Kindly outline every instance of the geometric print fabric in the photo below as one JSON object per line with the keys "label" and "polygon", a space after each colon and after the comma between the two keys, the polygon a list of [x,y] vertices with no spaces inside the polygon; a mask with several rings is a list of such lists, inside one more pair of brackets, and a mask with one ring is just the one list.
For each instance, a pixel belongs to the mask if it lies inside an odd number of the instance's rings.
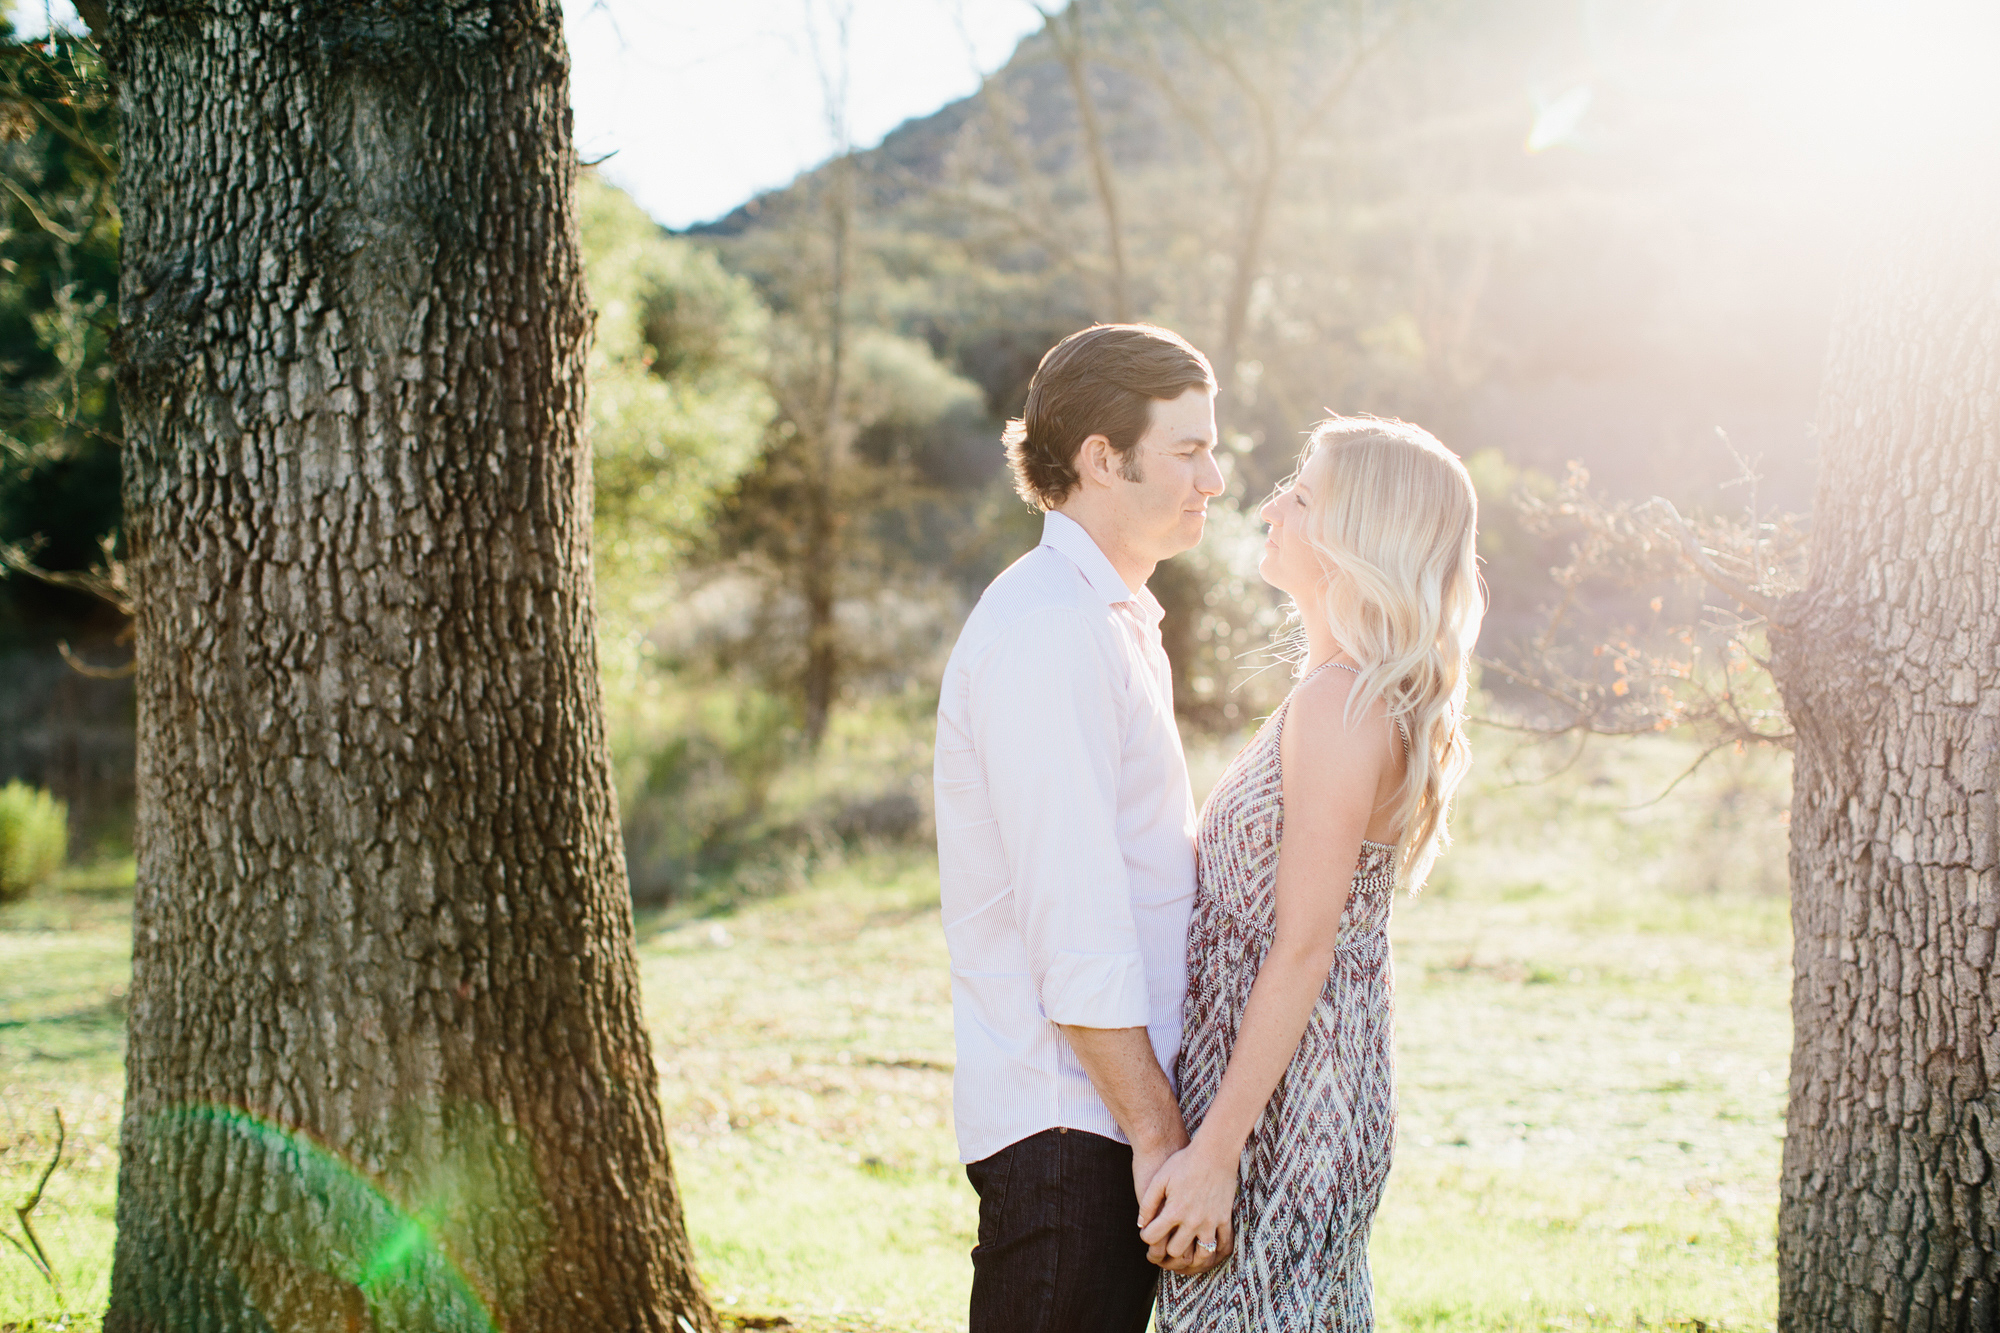
{"label": "geometric print fabric", "polygon": [[[1390,1166],[1396,1120],[1392,1051],[1393,977],[1387,932],[1395,875],[1395,848],[1364,841],[1339,931],[1336,958],[1297,1050],[1245,1144],[1232,1218],[1237,1252],[1219,1268],[1195,1278],[1163,1272],[1157,1318],[1158,1333],[1364,1333],[1374,1327],[1366,1239]],[[1197,893],[1188,942],[1189,983],[1177,1069],[1182,1113],[1192,1135],[1218,1091],[1250,991],[1273,936],[1275,884],[1284,817],[1279,745],[1290,696],[1231,765],[1203,807],[1197,841]]]}

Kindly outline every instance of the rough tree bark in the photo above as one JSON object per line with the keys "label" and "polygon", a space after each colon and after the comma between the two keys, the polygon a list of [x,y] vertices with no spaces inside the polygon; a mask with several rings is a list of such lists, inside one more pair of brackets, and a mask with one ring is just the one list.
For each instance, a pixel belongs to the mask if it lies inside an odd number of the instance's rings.
{"label": "rough tree bark", "polygon": [[128,538],[138,597],[138,874],[128,1070],[109,1330],[433,1329],[713,1330],[681,1223],[641,1005],[596,672],[583,399],[588,316],[575,235],[567,64],[557,0],[109,0],[102,34],[120,84],[124,134],[122,331]]}
{"label": "rough tree bark", "polygon": [[1821,416],[1822,478],[1814,510],[1814,555],[1807,588],[1779,608],[1773,664],[1797,738],[1791,831],[1795,1040],[1779,1215],[1781,1330],[1993,1330],[2000,1318],[2000,986],[1993,967],[2000,903],[1996,800],[2000,798],[2000,245],[2000,212],[1991,180],[1923,208],[1868,246],[1834,333]]}

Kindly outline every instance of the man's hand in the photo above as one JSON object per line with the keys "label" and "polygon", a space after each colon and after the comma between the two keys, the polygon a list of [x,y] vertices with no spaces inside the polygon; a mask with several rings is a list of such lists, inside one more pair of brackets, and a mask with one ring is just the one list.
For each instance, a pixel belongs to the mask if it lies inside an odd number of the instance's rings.
{"label": "man's hand", "polygon": [[[1140,1227],[1151,1219],[1142,1208],[1147,1193],[1160,1169],[1188,1145],[1189,1139],[1170,1083],[1157,1062],[1145,1028],[1108,1029],[1062,1026],[1063,1033],[1095,1089],[1132,1145],[1135,1201],[1141,1204]],[[1179,1267],[1174,1271],[1202,1271]]]}
{"label": "man's hand", "polygon": [[1139,1225],[1143,1227],[1148,1219],[1144,1212],[1144,1203],[1148,1190],[1160,1168],[1172,1157],[1186,1147],[1189,1141],[1184,1128],[1176,1118],[1173,1128],[1177,1133],[1171,1136],[1161,1137],[1143,1142],[1133,1139],[1133,1174],[1135,1197],[1141,1208]]}

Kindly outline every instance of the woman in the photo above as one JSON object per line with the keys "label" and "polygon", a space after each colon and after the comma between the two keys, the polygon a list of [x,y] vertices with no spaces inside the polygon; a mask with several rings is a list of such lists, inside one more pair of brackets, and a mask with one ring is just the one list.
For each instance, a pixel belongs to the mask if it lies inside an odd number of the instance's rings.
{"label": "woman", "polygon": [[[1463,464],[1424,430],[1401,422],[1335,417],[1314,429],[1296,476],[1261,510],[1270,530],[1259,573],[1292,597],[1304,662],[1292,693],[1227,771],[1203,808],[1197,842],[1197,899],[1189,939],[1189,987],[1178,1067],[1181,1107],[1193,1141],[1159,1170],[1141,1203],[1142,1234],[1167,1265],[1159,1306],[1160,1333],[1244,1333],[1373,1328],[1366,1236],[1390,1163],[1394,1119],[1390,959],[1386,928],[1394,885],[1418,888],[1445,839],[1447,805],[1470,760],[1463,727],[1467,659],[1484,605],[1474,561],[1476,498]],[[1199,1276],[1205,1256],[1235,1253]]]}

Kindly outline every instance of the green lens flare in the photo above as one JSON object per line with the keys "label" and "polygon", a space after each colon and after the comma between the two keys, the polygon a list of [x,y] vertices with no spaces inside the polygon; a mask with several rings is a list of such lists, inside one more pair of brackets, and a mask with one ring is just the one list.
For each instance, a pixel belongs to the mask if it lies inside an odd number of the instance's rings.
{"label": "green lens flare", "polygon": [[229,1253],[253,1255],[236,1272],[238,1287],[254,1302],[262,1292],[297,1288],[284,1274],[306,1268],[358,1290],[377,1330],[437,1330],[441,1333],[498,1333],[491,1306],[447,1243],[455,1221],[504,1200],[493,1197],[492,1181],[463,1170],[465,1160],[493,1155],[489,1116],[476,1117],[471,1141],[419,1155],[429,1162],[421,1206],[401,1205],[377,1182],[307,1134],[235,1106],[200,1104],[175,1108],[154,1118],[154,1133],[183,1138],[181,1149],[192,1157],[208,1157],[235,1177],[253,1181],[262,1195],[259,1207],[233,1210],[233,1228],[249,1227],[248,1245],[227,1245]]}
{"label": "green lens flare", "polygon": [[365,1290],[372,1286],[420,1248],[430,1243],[429,1233],[423,1224],[413,1219],[407,1222],[386,1240],[380,1249],[363,1269],[356,1284]]}

